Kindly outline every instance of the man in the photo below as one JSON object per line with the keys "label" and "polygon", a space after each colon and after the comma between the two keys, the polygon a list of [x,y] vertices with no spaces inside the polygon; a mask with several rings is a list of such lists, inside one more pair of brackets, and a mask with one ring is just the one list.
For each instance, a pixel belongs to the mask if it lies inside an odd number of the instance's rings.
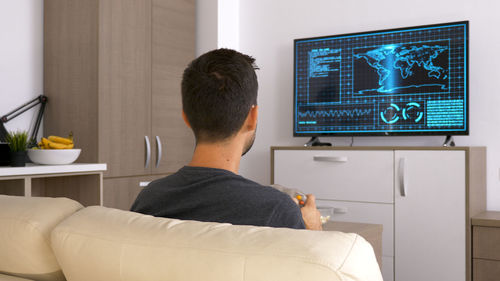
{"label": "man", "polygon": [[314,195],[309,195],[305,206],[301,208],[287,195],[270,187],[261,185],[237,175],[241,158],[251,147],[255,138],[258,111],[257,100],[258,85],[253,58],[233,50],[219,49],[207,53],[192,61],[183,74],[182,90],[183,117],[186,124],[194,131],[196,146],[191,162],[174,174],[153,182],[139,194],[130,210],[155,216],[191,220],[232,223],[232,224],[310,229],[317,230],[321,229],[320,216],[315,204]]}

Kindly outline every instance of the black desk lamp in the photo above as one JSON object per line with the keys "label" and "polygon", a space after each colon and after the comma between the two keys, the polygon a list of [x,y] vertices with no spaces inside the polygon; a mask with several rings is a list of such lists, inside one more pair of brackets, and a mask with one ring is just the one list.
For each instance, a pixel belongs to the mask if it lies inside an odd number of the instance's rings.
{"label": "black desk lamp", "polygon": [[10,112],[0,118],[0,142],[6,142],[6,138],[8,133],[4,125],[4,124],[30,109],[41,103],[33,130],[28,139],[29,140],[28,147],[36,146],[36,139],[44,112],[45,106],[48,100],[47,96],[41,95],[29,102],[24,104]]}

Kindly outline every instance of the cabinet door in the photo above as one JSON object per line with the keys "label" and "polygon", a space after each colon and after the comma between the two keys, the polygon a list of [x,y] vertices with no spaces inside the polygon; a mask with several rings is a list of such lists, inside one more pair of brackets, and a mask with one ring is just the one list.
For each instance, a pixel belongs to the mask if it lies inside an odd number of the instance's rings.
{"label": "cabinet door", "polygon": [[99,162],[108,163],[108,170],[104,175],[108,177],[127,176],[151,174],[151,166],[145,168],[145,161],[147,153],[145,142],[145,135],[150,139],[151,124],[151,1],[119,0],[101,0],[100,4],[99,25],[99,123]]}
{"label": "cabinet door", "polygon": [[129,210],[136,198],[140,191],[144,188],[141,184],[141,182],[150,182],[159,178],[166,176],[167,175],[159,175],[155,176],[128,177],[120,178],[116,178],[104,179],[103,184],[103,206],[108,207],[115,208],[125,210]]}
{"label": "cabinet door", "polygon": [[152,135],[154,141],[153,173],[158,174],[176,171],[190,161],[194,147],[194,137],[191,131],[184,123],[182,118],[181,91],[181,80],[184,69],[195,56],[195,1],[177,0],[153,0],[152,19]]}
{"label": "cabinet door", "polygon": [[465,151],[396,151],[395,158],[395,281],[447,280],[462,281],[466,279],[466,220]]}

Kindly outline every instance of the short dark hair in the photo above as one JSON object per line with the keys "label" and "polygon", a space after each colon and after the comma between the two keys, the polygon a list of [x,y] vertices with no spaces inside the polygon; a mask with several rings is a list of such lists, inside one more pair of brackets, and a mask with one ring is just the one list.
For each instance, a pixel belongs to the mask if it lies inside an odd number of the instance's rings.
{"label": "short dark hair", "polygon": [[207,142],[211,143],[224,140],[232,136],[240,130],[252,106],[257,104],[258,83],[255,71],[256,67],[254,58],[231,49],[217,49],[204,54],[191,62],[185,70],[183,75],[181,87],[183,109],[194,133],[197,142]]}

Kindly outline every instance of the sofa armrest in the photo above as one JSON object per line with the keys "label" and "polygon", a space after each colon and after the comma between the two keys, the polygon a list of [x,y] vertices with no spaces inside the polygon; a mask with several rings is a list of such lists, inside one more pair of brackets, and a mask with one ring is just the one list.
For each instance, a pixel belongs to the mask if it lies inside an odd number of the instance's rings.
{"label": "sofa armrest", "polygon": [[48,280],[52,281],[61,280],[65,280],[62,272],[51,248],[50,237],[52,231],[56,225],[75,212],[83,207],[80,203],[66,198],[29,197],[0,195],[0,273],[36,280]]}

